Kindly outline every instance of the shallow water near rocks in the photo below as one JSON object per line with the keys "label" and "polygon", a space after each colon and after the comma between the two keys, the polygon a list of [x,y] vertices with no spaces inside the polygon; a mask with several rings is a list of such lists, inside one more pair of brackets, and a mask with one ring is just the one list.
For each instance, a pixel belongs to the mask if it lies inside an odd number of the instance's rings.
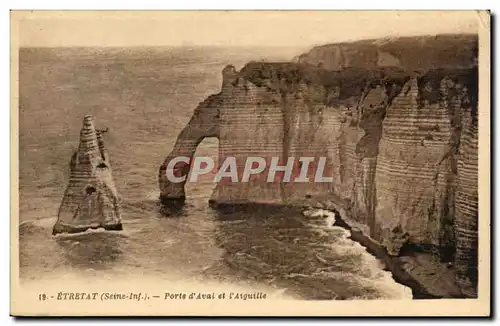
{"label": "shallow water near rocks", "polygon": [[176,215],[166,216],[161,213],[157,203],[144,201],[124,206],[124,231],[97,231],[52,237],[50,234],[54,219],[45,219],[21,224],[21,277],[26,280],[41,280],[69,274],[86,279],[109,279],[136,276],[166,281],[183,279],[202,282],[206,280],[244,286],[256,284],[280,290],[294,298],[315,299],[365,299],[386,298],[391,299],[412,297],[409,289],[394,282],[389,272],[383,271],[379,262],[360,245],[348,239],[349,231],[330,225],[324,217],[305,218],[297,209],[279,208],[269,211],[263,210],[227,212],[213,210],[202,203],[190,205]]}

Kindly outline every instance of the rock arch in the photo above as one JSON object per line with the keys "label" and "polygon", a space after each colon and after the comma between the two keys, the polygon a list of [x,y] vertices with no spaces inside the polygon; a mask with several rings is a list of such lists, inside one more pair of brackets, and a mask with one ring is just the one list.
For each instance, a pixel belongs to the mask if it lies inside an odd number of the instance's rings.
{"label": "rock arch", "polygon": [[176,164],[174,174],[179,177],[187,176],[191,166],[191,162],[198,146],[205,138],[212,137],[219,138],[219,109],[216,102],[218,95],[213,95],[199,105],[195,110],[190,120],[186,126],[179,134],[173,149],[160,167],[159,172],[160,201],[164,204],[173,201],[185,201],[185,185],[186,181],[176,183],[169,181],[166,175],[168,165],[174,158],[182,156],[190,158],[190,164]]}

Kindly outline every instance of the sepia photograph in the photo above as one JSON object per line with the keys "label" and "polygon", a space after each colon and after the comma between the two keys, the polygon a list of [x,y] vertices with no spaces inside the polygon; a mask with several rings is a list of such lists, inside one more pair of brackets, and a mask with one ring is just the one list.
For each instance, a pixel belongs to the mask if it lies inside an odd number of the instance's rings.
{"label": "sepia photograph", "polygon": [[489,11],[11,11],[11,316],[489,316],[490,310],[490,17]]}

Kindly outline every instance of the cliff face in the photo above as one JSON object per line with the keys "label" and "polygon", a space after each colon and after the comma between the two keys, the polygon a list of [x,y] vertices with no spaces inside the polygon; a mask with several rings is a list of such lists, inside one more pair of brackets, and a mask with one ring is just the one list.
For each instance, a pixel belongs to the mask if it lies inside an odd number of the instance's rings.
{"label": "cliff face", "polygon": [[455,198],[456,203],[455,210],[456,254],[456,263],[458,271],[458,281],[461,286],[468,295],[473,296],[477,295],[476,290],[477,283],[478,235],[478,128],[477,115],[473,114],[464,118],[463,127],[460,141],[457,171],[457,182]]}
{"label": "cliff face", "polygon": [[[316,165],[320,157],[327,157],[324,175],[334,177],[331,182],[313,183],[315,168],[310,169],[310,182],[282,182],[283,175],[276,177],[272,183],[267,182],[269,161],[266,170],[245,183],[235,183],[223,179],[213,192],[212,201],[219,203],[259,202],[264,203],[291,203],[318,196],[338,202],[347,210],[353,223],[387,248],[390,254],[397,255],[403,247],[412,246],[437,256],[443,261],[455,262],[458,282],[464,294],[474,297],[477,278],[477,71],[474,58],[477,48],[477,38],[471,36],[453,37],[428,38],[368,41],[315,48],[299,58],[297,63],[249,63],[238,72],[232,66],[224,70],[224,80],[221,92],[210,97],[197,108],[191,121],[181,134],[174,149],[160,169],[160,184],[162,201],[184,197],[184,184],[171,184],[163,176],[167,165],[173,157],[181,155],[192,156],[197,145],[204,137],[219,136],[219,162],[228,157],[236,157],[240,179],[246,159],[252,156],[281,158],[280,165],[285,165],[287,157],[312,157]],[[186,166],[181,172],[185,174],[190,170]],[[449,54],[458,49],[457,54]]]}

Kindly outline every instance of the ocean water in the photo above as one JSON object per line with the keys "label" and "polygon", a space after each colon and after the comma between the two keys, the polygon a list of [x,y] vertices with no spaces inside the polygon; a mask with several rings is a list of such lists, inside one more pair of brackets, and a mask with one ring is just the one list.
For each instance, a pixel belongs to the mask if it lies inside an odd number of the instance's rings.
{"label": "ocean water", "polygon": [[[20,54],[19,90],[20,216],[20,277],[23,282],[34,284],[75,277],[89,282],[110,279],[139,279],[165,284],[170,282],[204,284],[211,283],[245,289],[265,288],[292,298],[317,300],[380,299],[411,299],[411,290],[395,282],[383,266],[360,245],[348,239],[348,231],[332,225],[331,218],[306,216],[298,209],[261,207],[215,210],[209,207],[208,200],[214,185],[209,177],[201,178],[199,182],[186,185],[187,201],[184,207],[165,209],[159,206],[157,174],[158,168],[170,151],[179,132],[188,121],[196,105],[206,97],[220,89],[222,67],[230,63],[239,68],[250,60],[286,60],[297,54],[284,49],[159,48],[135,49],[23,49]],[[109,128],[105,141],[110,154],[115,182],[123,202],[123,232],[96,231],[73,235],[52,236],[51,232],[68,179],[70,156],[77,146],[83,114],[93,114],[98,128]],[[205,139],[199,147],[197,155],[216,157],[218,143],[217,139]]]}

